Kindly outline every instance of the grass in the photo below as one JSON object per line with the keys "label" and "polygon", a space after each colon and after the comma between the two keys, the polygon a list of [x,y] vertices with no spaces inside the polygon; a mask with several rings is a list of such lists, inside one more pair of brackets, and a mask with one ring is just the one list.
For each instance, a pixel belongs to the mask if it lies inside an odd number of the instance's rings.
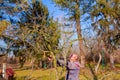
{"label": "grass", "polygon": [[[30,76],[29,78],[31,79],[29,80],[56,80],[55,71],[54,67],[53,69],[44,69],[34,70]],[[15,70],[15,76],[16,80],[26,80],[27,76],[29,76],[30,72],[31,74],[31,70]],[[65,70],[61,76],[60,75],[60,80],[65,80],[65,72],[66,74]],[[87,80],[85,79],[87,78],[82,75],[78,76],[82,79],[80,80]]]}
{"label": "grass", "polygon": [[115,66],[120,68],[120,64],[115,64]]}
{"label": "grass", "polygon": [[[55,71],[52,69],[47,69],[45,70],[41,69],[39,70],[34,70],[32,73],[31,72],[31,70],[18,70],[14,71],[17,73],[15,74],[16,80],[20,80],[22,77],[22,80],[25,80],[29,75],[31,76],[29,78],[32,80],[55,80]],[[32,74],[30,75],[30,73]]]}
{"label": "grass", "polygon": [[[94,79],[95,76],[92,74],[91,73],[89,68],[87,67],[85,68],[80,70],[80,76],[79,74],[80,80],[119,80],[120,80],[120,69],[119,68],[112,70],[114,69],[105,69],[107,70],[99,69],[97,74],[96,72],[96,78],[97,79]],[[55,73],[55,69],[53,68],[51,69],[42,69],[34,70],[30,76],[29,79],[30,80],[55,80],[56,78]],[[18,69],[19,70],[15,70],[16,75],[15,73],[16,80],[28,80],[28,79],[25,78],[29,78],[28,77],[31,72],[31,70],[30,69],[26,70],[22,70]],[[65,80],[65,70],[61,76],[60,80]],[[116,65],[119,66],[119,65],[120,64]],[[60,68],[59,69],[60,71]]]}

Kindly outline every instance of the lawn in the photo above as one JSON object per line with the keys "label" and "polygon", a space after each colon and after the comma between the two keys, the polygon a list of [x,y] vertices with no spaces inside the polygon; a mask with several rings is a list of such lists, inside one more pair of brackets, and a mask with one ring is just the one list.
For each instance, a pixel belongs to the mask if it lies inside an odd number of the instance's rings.
{"label": "lawn", "polygon": [[[55,69],[53,68],[51,69],[39,69],[31,71],[30,69],[26,70],[23,70],[19,69],[15,70],[15,74],[16,80],[55,80],[56,76],[55,78]],[[94,75],[93,75],[88,67],[87,68],[81,69],[80,74],[80,80],[120,80],[120,69],[119,68],[113,69],[99,70],[98,73],[97,73]],[[65,70],[61,76],[60,80],[65,80]],[[30,77],[27,76],[31,75],[30,76]]]}
{"label": "lawn", "polygon": [[55,73],[54,69],[44,69],[46,70],[42,69],[38,69],[40,70],[32,70],[34,71],[28,70],[17,70],[15,71],[16,75],[15,73],[16,80],[26,80],[26,79],[30,74],[30,77],[28,77],[32,80],[55,80]]}

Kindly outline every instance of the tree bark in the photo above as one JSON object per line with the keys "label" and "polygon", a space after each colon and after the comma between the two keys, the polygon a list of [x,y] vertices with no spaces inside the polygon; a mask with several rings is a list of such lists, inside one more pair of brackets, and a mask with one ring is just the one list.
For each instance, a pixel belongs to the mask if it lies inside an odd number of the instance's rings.
{"label": "tree bark", "polygon": [[57,61],[53,52],[51,52],[53,59],[53,63],[55,71],[56,76],[56,80],[59,80],[59,73],[57,69],[57,62],[55,61]]}
{"label": "tree bark", "polygon": [[6,78],[6,63],[3,63],[3,67],[2,72],[3,73],[2,76],[5,80]]}
{"label": "tree bark", "polygon": [[76,26],[78,38],[79,42],[78,40],[79,44],[79,48],[81,57],[81,63],[84,67],[85,63],[85,55],[82,48],[83,48],[83,41],[81,33],[82,35],[81,31],[80,20],[80,18],[76,20]]}
{"label": "tree bark", "polygon": [[95,72],[97,73],[100,63],[102,59],[102,57],[100,53],[99,54],[99,60],[96,67],[95,68]]}
{"label": "tree bark", "polygon": [[110,62],[111,68],[115,68],[114,63],[114,57],[111,53],[110,56]]}

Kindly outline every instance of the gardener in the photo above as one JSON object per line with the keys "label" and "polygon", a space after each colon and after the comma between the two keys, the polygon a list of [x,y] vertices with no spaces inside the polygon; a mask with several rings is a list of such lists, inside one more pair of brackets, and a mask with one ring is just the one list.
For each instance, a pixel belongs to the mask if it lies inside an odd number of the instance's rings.
{"label": "gardener", "polygon": [[9,65],[7,65],[6,72],[6,76],[7,80],[14,80],[14,73],[15,73],[11,66]]}
{"label": "gardener", "polygon": [[73,54],[70,56],[70,59],[67,63],[67,73],[66,80],[79,80],[79,75],[80,67],[85,67],[81,65],[78,60],[78,55],[77,54]]}
{"label": "gardener", "polygon": [[2,69],[0,69],[0,80],[2,80]]}

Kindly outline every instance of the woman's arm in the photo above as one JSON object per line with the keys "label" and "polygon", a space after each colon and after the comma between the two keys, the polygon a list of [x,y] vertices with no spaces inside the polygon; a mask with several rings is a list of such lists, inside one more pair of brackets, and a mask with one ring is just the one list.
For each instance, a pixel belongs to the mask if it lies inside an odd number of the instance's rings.
{"label": "woman's arm", "polygon": [[67,66],[69,70],[70,69],[80,69],[80,65],[79,62],[68,62]]}

